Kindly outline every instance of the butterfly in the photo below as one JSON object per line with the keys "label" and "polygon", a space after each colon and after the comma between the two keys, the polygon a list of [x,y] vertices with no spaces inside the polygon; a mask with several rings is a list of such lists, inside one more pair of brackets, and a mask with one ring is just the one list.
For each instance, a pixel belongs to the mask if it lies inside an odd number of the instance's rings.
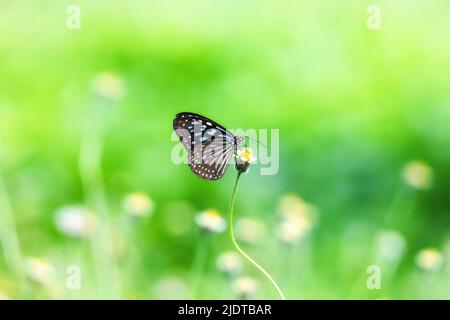
{"label": "butterfly", "polygon": [[202,179],[211,180],[218,180],[224,175],[233,154],[236,154],[239,146],[244,141],[244,137],[235,136],[225,128],[211,119],[194,113],[187,112],[177,113],[173,122],[173,129],[188,152],[188,163],[191,171]]}

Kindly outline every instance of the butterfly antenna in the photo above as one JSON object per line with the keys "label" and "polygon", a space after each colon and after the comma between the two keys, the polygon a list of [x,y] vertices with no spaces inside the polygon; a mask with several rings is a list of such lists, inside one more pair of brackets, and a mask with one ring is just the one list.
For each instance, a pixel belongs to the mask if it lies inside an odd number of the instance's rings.
{"label": "butterfly antenna", "polygon": [[247,138],[256,142],[261,145],[267,149],[268,149],[266,145],[258,140],[253,138],[249,136],[245,136],[245,138]]}

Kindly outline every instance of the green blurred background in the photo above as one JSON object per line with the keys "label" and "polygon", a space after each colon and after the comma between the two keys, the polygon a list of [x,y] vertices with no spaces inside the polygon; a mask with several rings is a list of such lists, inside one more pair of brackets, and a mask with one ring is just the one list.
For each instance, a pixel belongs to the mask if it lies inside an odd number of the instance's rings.
{"label": "green blurred background", "polygon": [[[289,299],[450,299],[450,127],[450,42],[450,4],[447,0],[381,1],[237,1],[233,0],[163,1],[0,1],[0,269],[0,298],[51,299],[87,298],[190,299],[278,298],[275,289],[250,264],[234,255],[228,232],[213,232],[201,225],[200,213],[214,208],[226,219],[235,170],[231,167],[224,178],[215,182],[202,181],[186,167],[172,164],[172,121],[176,112],[189,111],[203,114],[230,128],[280,128],[280,171],[274,176],[260,176],[257,166],[242,178],[236,201],[237,237],[243,248],[272,274]],[[376,2],[381,9],[381,30],[367,28],[367,7]],[[71,3],[81,8],[81,30],[70,30],[66,25]],[[371,264],[381,269],[381,288],[371,289]],[[217,220],[211,210],[205,213]]]}

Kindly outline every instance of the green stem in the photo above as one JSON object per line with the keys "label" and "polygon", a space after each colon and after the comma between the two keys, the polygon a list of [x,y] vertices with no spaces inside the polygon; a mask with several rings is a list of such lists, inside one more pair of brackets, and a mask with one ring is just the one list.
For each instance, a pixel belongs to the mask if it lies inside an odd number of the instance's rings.
{"label": "green stem", "polygon": [[285,300],[285,296],[277,284],[268,272],[260,265],[242,250],[236,241],[233,230],[233,213],[235,198],[236,193],[241,174],[241,172],[238,172],[233,189],[231,197],[230,208],[229,220],[230,225],[229,232],[230,238],[234,246],[238,252],[258,269],[260,270],[276,289],[282,300]]}
{"label": "green stem", "polygon": [[96,101],[90,111],[81,143],[79,159],[79,167],[83,189],[88,206],[93,209],[101,221],[98,225],[97,230],[91,239],[91,246],[96,268],[96,273],[101,299],[112,299],[117,298],[119,289],[117,287],[117,267],[114,260],[113,245],[110,216],[104,184],[101,166],[102,155],[103,137],[107,123],[107,111],[101,101]]}
{"label": "green stem", "polygon": [[17,234],[14,214],[8,192],[1,176],[0,177],[0,216],[1,220],[0,227],[0,248],[3,248],[6,265],[10,273],[17,282],[21,294],[25,294],[25,278],[22,265],[23,259],[21,254],[19,238]]}

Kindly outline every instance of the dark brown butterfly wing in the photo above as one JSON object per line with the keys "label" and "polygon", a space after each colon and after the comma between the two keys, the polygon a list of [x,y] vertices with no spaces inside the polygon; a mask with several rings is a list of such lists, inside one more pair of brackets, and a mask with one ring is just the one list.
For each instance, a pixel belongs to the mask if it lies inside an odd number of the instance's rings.
{"label": "dark brown butterfly wing", "polygon": [[194,173],[202,179],[213,180],[220,179],[224,174],[227,168],[236,146],[236,140],[234,136],[222,126],[210,119],[194,113],[183,112],[176,115],[173,123],[173,127],[181,142],[188,151],[189,166]]}

